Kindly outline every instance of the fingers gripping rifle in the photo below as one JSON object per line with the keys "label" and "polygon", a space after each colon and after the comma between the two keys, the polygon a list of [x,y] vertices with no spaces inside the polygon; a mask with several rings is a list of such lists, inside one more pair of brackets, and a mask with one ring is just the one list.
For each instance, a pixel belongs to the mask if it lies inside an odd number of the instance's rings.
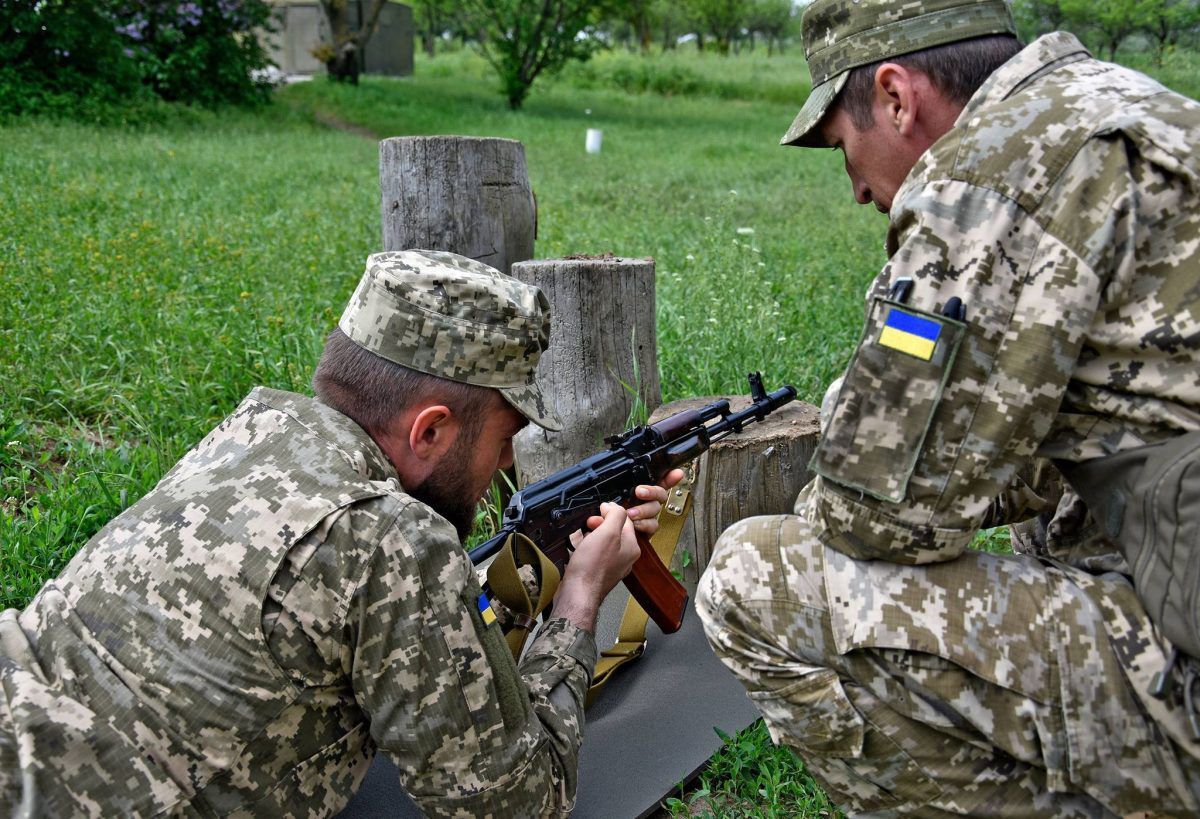
{"label": "fingers gripping rifle", "polygon": [[[513,532],[528,536],[561,571],[568,562],[572,548],[570,536],[583,527],[590,516],[598,515],[601,503],[637,504],[633,491],[639,485],[659,483],[670,470],[688,464],[718,440],[741,431],[746,424],[761,420],[796,397],[796,390],[789,385],[767,394],[760,373],[749,374],[751,405],[740,412],[731,412],[728,400],[720,400],[699,409],[682,411],[649,426],[641,426],[606,439],[608,448],[515,492],[504,511],[502,529],[493,537],[468,553],[475,565],[497,553]],[[648,537],[638,533],[641,555],[624,581],[631,594],[665,634],[679,630],[687,601],[687,592],[656,556]]]}

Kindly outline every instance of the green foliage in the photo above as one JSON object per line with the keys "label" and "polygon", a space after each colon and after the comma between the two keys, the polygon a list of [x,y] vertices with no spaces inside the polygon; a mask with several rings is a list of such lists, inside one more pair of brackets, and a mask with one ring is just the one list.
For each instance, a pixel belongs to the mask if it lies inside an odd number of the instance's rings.
{"label": "green foliage", "polygon": [[166,2],[162,0],[97,0],[88,3],[65,0],[0,0],[0,114],[51,113],[91,119],[112,119],[104,110],[114,105],[145,105],[156,99],[211,105],[257,103],[266,99],[270,89],[252,79],[251,72],[269,63],[253,30],[267,27],[271,10],[264,0],[193,0],[189,2]]}
{"label": "green foliage", "polygon": [[746,21],[749,6],[741,0],[683,0],[685,6],[704,32],[712,36],[719,51],[724,54],[728,54],[732,43],[738,36]]}
{"label": "green foliage", "polygon": [[1049,31],[1065,28],[1078,34],[1089,46],[1106,53],[1107,59],[1115,59],[1118,49],[1128,41],[1137,39],[1133,34],[1146,38],[1153,43],[1159,62],[1167,51],[1186,39],[1194,39],[1200,26],[1200,0],[1015,0],[1014,11],[1020,33],[1026,41]]}
{"label": "green foliage", "polygon": [[1008,526],[1003,526],[978,532],[972,542],[970,548],[995,554],[1013,554]]}
{"label": "green foliage", "polygon": [[719,729],[714,729],[724,743],[700,776],[700,788],[665,800],[664,807],[675,817],[720,817],[724,819],[783,819],[787,817],[839,817],[843,816],[805,771],[804,764],[790,749],[773,745],[764,722],[760,720],[732,737]]}
{"label": "green foliage", "polygon": [[792,104],[804,99],[810,90],[809,75],[800,51],[786,57],[772,57],[760,51],[731,60],[717,55],[687,49],[644,55],[637,55],[618,50],[599,53],[587,62],[568,66],[562,73],[563,80],[581,88],[617,88],[632,93],[654,93],[666,96],[705,96],[728,100],[758,100]]}
{"label": "green foliage", "polygon": [[37,111],[71,112],[86,101],[94,108],[120,101],[126,94],[141,94],[140,79],[136,64],[124,55],[111,3],[81,3],[58,0],[42,3],[31,0],[0,0],[0,113],[21,114]]}
{"label": "green foliage", "polygon": [[115,0],[114,11],[118,34],[124,38],[124,50],[136,63],[143,82],[160,98],[212,107],[224,104],[251,104],[265,101],[269,88],[252,80],[251,71],[268,66],[267,56],[254,32],[269,27],[271,10],[264,0]]}
{"label": "green foliage", "polygon": [[535,80],[544,73],[553,74],[571,61],[588,59],[603,43],[587,31],[609,11],[609,4],[592,0],[464,0],[455,5],[454,17],[460,29],[479,33],[478,48],[500,80],[502,92],[513,110],[520,108]]}

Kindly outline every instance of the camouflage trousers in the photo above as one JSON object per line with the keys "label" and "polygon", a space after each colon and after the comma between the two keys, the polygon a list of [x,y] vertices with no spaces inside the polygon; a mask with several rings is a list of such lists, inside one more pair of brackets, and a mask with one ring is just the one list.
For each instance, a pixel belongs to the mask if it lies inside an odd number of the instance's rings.
{"label": "camouflage trousers", "polygon": [[751,517],[725,532],[701,581],[696,605],[715,653],[742,680],[777,743],[794,748],[829,794],[850,816],[1122,816],[1144,811],[1166,816],[1200,814],[1200,742],[1189,748],[1148,714],[1123,672],[1092,584],[1113,583],[1113,605],[1137,601],[1122,575],[1093,576],[1026,557],[969,552],[950,562],[918,566],[855,560],[821,545],[817,532],[802,516]]}

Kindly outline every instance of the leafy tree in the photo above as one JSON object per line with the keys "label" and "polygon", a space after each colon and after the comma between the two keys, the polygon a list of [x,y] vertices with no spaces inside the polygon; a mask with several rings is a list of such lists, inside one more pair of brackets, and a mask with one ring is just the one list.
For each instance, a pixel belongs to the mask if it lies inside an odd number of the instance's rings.
{"label": "leafy tree", "polygon": [[1023,40],[1028,42],[1043,34],[1063,28],[1065,16],[1059,0],[1016,0],[1012,6],[1019,33]]}
{"label": "leafy tree", "polygon": [[[363,51],[377,27],[378,19],[387,0],[369,0],[365,3],[350,4],[349,0],[319,0],[328,23],[331,42],[322,43],[312,53],[324,63],[329,77],[335,81],[357,84],[362,69]],[[360,19],[356,12],[361,12]]]}
{"label": "leafy tree", "polygon": [[453,28],[453,12],[454,0],[409,0],[409,4],[412,8],[415,28],[425,54],[430,57],[435,56],[435,45],[439,36]]}
{"label": "leafy tree", "polygon": [[1155,0],[1060,0],[1060,6],[1066,22],[1074,29],[1094,32],[1099,39],[1101,47],[1107,49],[1109,58],[1114,59],[1117,48],[1131,34],[1147,26],[1149,19],[1149,4]]}
{"label": "leafy tree", "polygon": [[636,37],[640,50],[644,53],[648,52],[652,42],[657,10],[655,0],[627,0],[619,5],[621,19],[629,25]]}
{"label": "leafy tree", "polygon": [[682,0],[702,28],[703,32],[711,36],[716,43],[718,51],[723,54],[728,55],[732,43],[736,40],[745,24],[747,15],[747,5],[741,0]]}
{"label": "leafy tree", "polygon": [[555,73],[571,60],[587,60],[603,43],[591,28],[613,10],[613,3],[588,0],[459,0],[455,5],[455,14],[460,28],[480,34],[477,45],[482,55],[500,78],[503,91],[511,108],[519,109],[535,80],[544,73]]}
{"label": "leafy tree", "polygon": [[784,38],[793,21],[793,5],[791,0],[754,0],[747,15],[746,24],[752,35],[756,32],[762,35],[767,41],[769,55],[773,54],[776,47],[782,50]]}
{"label": "leafy tree", "polygon": [[655,0],[652,4],[652,13],[661,36],[661,47],[663,51],[675,48],[677,37],[687,32],[692,24],[687,11],[677,0]]}
{"label": "leafy tree", "polygon": [[1145,30],[1155,44],[1157,62],[1161,63],[1165,52],[1177,45],[1181,36],[1195,30],[1200,24],[1200,0],[1150,0],[1145,9]]}

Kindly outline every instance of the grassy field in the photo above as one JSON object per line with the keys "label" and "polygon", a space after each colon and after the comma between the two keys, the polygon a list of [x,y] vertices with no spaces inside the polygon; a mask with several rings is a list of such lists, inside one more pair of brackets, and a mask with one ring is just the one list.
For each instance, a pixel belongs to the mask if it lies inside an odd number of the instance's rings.
{"label": "grassy field", "polygon": [[[157,125],[128,128],[30,121],[4,126],[5,151],[0,156],[0,275],[10,291],[0,311],[5,340],[0,355],[0,539],[4,569],[3,605],[20,605],[104,522],[143,492],[256,383],[303,390],[323,334],[331,328],[369,253],[379,248],[376,140],[314,124],[316,113],[382,135],[451,133],[522,139],[540,210],[539,256],[606,252],[658,259],[660,349],[665,399],[741,389],[745,371],[761,367],[771,383],[792,380],[806,399],[816,399],[856,338],[862,290],[881,260],[882,217],[852,206],[834,155],[777,148],[775,143],[794,112],[792,105],[582,89],[565,82],[536,91],[522,112],[510,112],[485,78],[442,74],[432,68],[406,80],[369,79],[356,90],[319,81],[284,89],[276,106],[263,112],[179,115]],[[590,157],[582,151],[586,127],[604,129],[604,153]]]}
{"label": "grassy field", "polygon": [[[883,261],[884,217],[853,204],[838,154],[776,147],[808,86],[796,53],[768,60],[761,51],[735,60],[675,53],[646,62],[612,53],[535,89],[522,112],[509,111],[477,58],[458,53],[419,64],[416,76],[341,88],[319,80],[279,91],[277,105],[259,112],[172,112],[137,126],[100,126],[33,120],[0,125],[0,276],[9,296],[0,305],[0,606],[22,606],[100,526],[153,486],[161,474],[256,384],[304,391],[319,347],[379,241],[377,137],[448,133],[521,139],[540,210],[539,257],[606,252],[657,259],[659,354],[665,399],[742,390],[745,371],[762,368],[770,385],[789,380],[814,403],[846,360],[858,335],[864,288]],[[789,753],[774,753],[760,727],[731,741],[698,796],[681,796],[676,813],[703,804],[724,805],[723,815],[819,815],[830,808]],[[603,153],[584,154],[585,129],[603,129]]]}

